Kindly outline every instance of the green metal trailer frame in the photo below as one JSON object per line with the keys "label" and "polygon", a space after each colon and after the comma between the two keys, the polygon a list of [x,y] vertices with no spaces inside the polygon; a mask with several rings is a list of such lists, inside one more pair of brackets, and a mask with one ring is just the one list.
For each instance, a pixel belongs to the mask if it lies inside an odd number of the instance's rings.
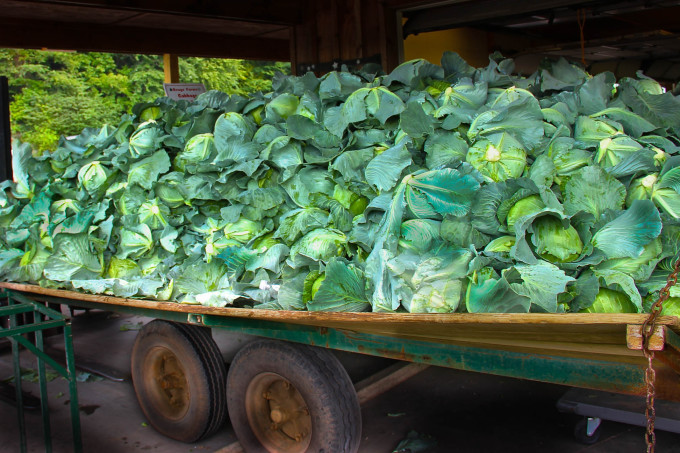
{"label": "green metal trailer frame", "polygon": [[[23,294],[35,300],[83,308],[113,311],[202,326],[263,337],[382,357],[464,370],[627,394],[645,395],[644,375],[647,363],[641,351],[640,328],[647,315],[624,314],[610,315],[580,314],[435,314],[319,313],[257,310],[245,308],[216,308],[157,301],[126,299],[10,283],[0,283],[0,287]],[[653,339],[656,348],[657,398],[680,402],[680,388],[677,384],[680,371],[680,321],[675,317],[660,317]]]}
{"label": "green metal trailer frame", "polygon": [[[18,346],[23,346],[37,358],[44,448],[46,452],[52,452],[51,427],[48,404],[46,364],[68,381],[72,432],[73,452],[78,453],[82,451],[81,431],[77,391],[75,362],[70,321],[60,313],[33,300],[21,293],[2,290],[0,296],[8,302],[5,306],[0,307],[0,316],[9,320],[7,328],[0,326],[0,338],[9,338],[12,347],[19,439],[20,437],[20,449],[22,453],[28,450],[21,378],[20,351]],[[63,330],[65,354],[65,367],[58,363],[44,351],[44,330],[58,328]],[[19,324],[17,317],[26,314],[32,315],[32,322]],[[25,334],[34,334],[34,343],[24,337]]]}

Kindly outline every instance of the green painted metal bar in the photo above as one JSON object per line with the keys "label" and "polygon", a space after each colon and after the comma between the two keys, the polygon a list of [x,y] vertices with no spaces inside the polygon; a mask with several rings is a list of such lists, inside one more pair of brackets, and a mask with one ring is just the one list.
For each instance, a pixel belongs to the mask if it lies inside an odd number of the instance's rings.
{"label": "green painted metal bar", "polygon": [[69,376],[68,380],[69,384],[69,391],[71,398],[71,412],[72,432],[74,451],[76,453],[82,453],[82,448],[81,427],[80,420],[78,398],[76,373],[75,362],[75,356],[73,346],[71,325],[68,322],[64,327],[64,341],[66,361],[66,365]]}
{"label": "green painted metal bar", "polygon": [[[45,365],[45,361],[40,356],[37,356],[37,363],[39,379],[39,383],[41,403],[41,408],[43,428],[43,436],[46,453],[52,453],[52,445],[50,419],[49,412],[47,388],[47,381]],[[40,352],[44,351],[43,330],[38,330],[35,334],[36,347]]]}
{"label": "green painted metal bar", "polygon": [[33,311],[32,307],[24,305],[14,305],[10,306],[0,307],[0,316],[8,316],[14,314],[18,314],[29,313]]}
{"label": "green painted metal bar", "polygon": [[44,321],[40,323],[29,324],[15,327],[16,328],[8,329],[0,328],[0,337],[12,335],[21,335],[27,333],[35,332],[46,329],[59,327],[63,327],[65,321],[59,320],[52,320],[48,321]]}
{"label": "green painted metal bar", "polygon": [[208,315],[189,315],[189,322],[216,328],[223,328],[248,334],[389,358],[424,363],[458,369],[574,386],[614,391],[640,393],[644,385],[644,369],[642,365],[581,358],[553,356],[412,340],[319,327]]}
{"label": "green painted metal bar", "polygon": [[36,346],[26,339],[21,337],[20,337],[10,339],[18,342],[22,346],[29,350],[34,355],[44,361],[52,368],[58,373],[67,379],[69,378],[68,370],[62,366],[45,352],[38,349]]}
{"label": "green painted metal bar", "polygon": [[[81,428],[77,392],[77,385],[75,363],[70,322],[64,315],[29,298],[10,291],[3,291],[1,296],[6,296],[9,309],[3,312],[9,315],[10,325],[9,329],[0,329],[0,337],[7,336],[11,341],[13,350],[15,374],[15,385],[17,392],[17,406],[20,436],[21,452],[27,452],[27,443],[21,386],[21,374],[19,346],[23,346],[35,355],[37,361],[41,402],[44,444],[46,453],[52,453],[51,427],[49,413],[47,386],[46,363],[67,379],[69,383],[71,417],[73,440],[73,452],[78,453],[82,452]],[[66,362],[66,369],[45,353],[44,346],[43,329],[63,327]],[[18,326],[16,315],[28,312],[34,313],[34,321],[32,325]],[[35,332],[35,344],[22,337],[23,333]]]}
{"label": "green painted metal bar", "polygon": [[43,360],[52,368],[62,376],[68,378],[69,376],[68,371],[56,361],[46,353],[40,350],[28,340],[22,337],[17,337],[12,339],[17,342],[22,346],[23,346],[36,356],[40,357]]}
{"label": "green painted metal bar", "polygon": [[14,299],[18,301],[25,304],[30,304],[33,308],[35,310],[48,317],[52,319],[57,319],[64,320],[68,319],[63,314],[49,307],[44,305],[37,301],[30,298],[23,294],[19,293],[13,292]]}
{"label": "green painted metal bar", "polygon": [[[16,394],[17,412],[17,416],[20,440],[20,449],[21,453],[26,453],[27,449],[27,443],[26,428],[23,405],[23,394],[22,390],[20,356],[19,343],[16,341],[11,341],[14,337],[9,337],[11,342],[14,368],[14,377]],[[9,316],[9,323],[10,329],[18,327],[15,313]],[[10,307],[14,303],[10,297],[8,297],[8,304]]]}

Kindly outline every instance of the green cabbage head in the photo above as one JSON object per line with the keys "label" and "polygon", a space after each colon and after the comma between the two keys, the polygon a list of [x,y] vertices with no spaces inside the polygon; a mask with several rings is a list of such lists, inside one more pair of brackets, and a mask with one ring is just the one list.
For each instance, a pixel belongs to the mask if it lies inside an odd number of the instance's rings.
{"label": "green cabbage head", "polygon": [[598,293],[593,304],[589,307],[580,311],[583,313],[636,313],[637,311],[636,307],[630,299],[625,293],[605,288],[601,288]]}
{"label": "green cabbage head", "polygon": [[544,216],[536,219],[532,225],[533,230],[532,241],[536,249],[536,253],[549,262],[570,262],[578,259],[583,249],[583,244],[581,239],[574,227],[570,225],[565,228],[561,220],[552,216]]}
{"label": "green cabbage head", "polygon": [[469,149],[466,158],[467,162],[474,166],[487,180],[497,182],[520,177],[523,173],[526,166],[526,152],[520,143],[507,133],[497,133],[476,141]]}

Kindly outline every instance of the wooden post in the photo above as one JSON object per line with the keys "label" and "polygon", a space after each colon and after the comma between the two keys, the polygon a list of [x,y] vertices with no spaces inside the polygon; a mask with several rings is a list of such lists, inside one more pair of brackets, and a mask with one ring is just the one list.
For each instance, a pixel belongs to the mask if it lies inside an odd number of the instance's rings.
{"label": "wooden post", "polygon": [[164,72],[164,83],[179,83],[179,71],[178,56],[174,54],[163,54]]}
{"label": "wooden post", "polygon": [[10,106],[9,87],[8,78],[4,76],[0,78],[0,181],[11,180],[13,179],[12,159],[11,148]]}

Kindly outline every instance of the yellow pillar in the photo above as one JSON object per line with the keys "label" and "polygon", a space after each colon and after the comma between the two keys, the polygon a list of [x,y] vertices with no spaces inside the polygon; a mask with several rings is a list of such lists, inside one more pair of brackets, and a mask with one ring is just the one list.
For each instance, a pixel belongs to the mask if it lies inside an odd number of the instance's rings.
{"label": "yellow pillar", "polygon": [[164,69],[164,73],[165,83],[179,83],[179,73],[178,56],[173,54],[164,54],[163,57]]}

